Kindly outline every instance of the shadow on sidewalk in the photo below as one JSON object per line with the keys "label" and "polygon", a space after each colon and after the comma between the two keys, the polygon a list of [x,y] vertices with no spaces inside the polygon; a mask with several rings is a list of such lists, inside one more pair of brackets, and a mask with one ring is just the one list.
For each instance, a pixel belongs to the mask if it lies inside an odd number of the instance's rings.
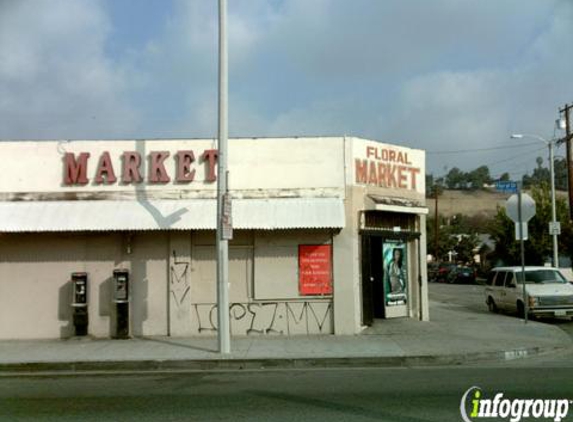
{"label": "shadow on sidewalk", "polygon": [[163,344],[171,346],[175,346],[188,349],[204,352],[213,353],[217,353],[219,349],[205,346],[200,346],[187,343],[183,340],[168,339],[153,337],[140,337],[142,340],[147,341]]}

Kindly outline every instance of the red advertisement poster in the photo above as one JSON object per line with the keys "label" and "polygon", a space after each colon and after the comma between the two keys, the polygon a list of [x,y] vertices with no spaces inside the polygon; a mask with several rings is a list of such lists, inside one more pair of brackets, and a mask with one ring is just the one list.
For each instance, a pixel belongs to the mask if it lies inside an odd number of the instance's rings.
{"label": "red advertisement poster", "polygon": [[299,291],[301,295],[328,295],[332,294],[332,276],[331,245],[299,245]]}

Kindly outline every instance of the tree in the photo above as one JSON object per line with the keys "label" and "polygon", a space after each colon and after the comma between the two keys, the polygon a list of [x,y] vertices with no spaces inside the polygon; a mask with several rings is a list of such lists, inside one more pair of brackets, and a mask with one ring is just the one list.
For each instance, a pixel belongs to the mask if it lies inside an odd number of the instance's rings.
{"label": "tree", "polygon": [[[473,262],[474,250],[478,244],[477,232],[472,228],[473,220],[466,217],[461,214],[457,214],[447,219],[443,217],[439,217],[439,225],[438,252],[437,257],[443,259],[447,257],[448,252],[452,251],[456,252],[456,260],[462,262]],[[435,231],[435,222],[433,218],[428,219],[427,232],[428,251],[434,255],[436,254]]]}
{"label": "tree", "polygon": [[452,231],[451,226],[446,225],[446,221],[441,215],[438,219],[439,228],[438,233],[438,241],[437,245],[438,249],[436,252],[435,226],[436,222],[434,218],[429,218],[427,222],[427,238],[428,252],[430,253],[439,259],[444,259],[449,251],[453,250],[457,241],[456,237],[452,236]]}
{"label": "tree", "polygon": [[474,251],[478,244],[478,239],[476,233],[465,235],[461,235],[457,244],[455,245],[454,249],[457,254],[457,260],[461,262],[474,262]]}
{"label": "tree", "polygon": [[527,175],[527,174],[523,176],[522,180],[524,188],[529,188],[533,186],[538,186],[543,183],[550,184],[550,172],[548,168],[543,167],[543,160],[540,156],[536,158],[537,168],[533,172],[531,176]]}
{"label": "tree", "polygon": [[555,180],[555,188],[558,190],[568,191],[568,169],[567,162],[565,158],[555,160],[554,166]]}
{"label": "tree", "polygon": [[434,198],[438,195],[442,194],[444,187],[444,181],[443,177],[438,178],[434,178],[433,174],[426,174],[426,197],[430,198]]}
{"label": "tree", "polygon": [[510,181],[510,174],[508,172],[504,172],[500,177],[499,180],[502,181]]}
{"label": "tree", "polygon": [[434,178],[433,174],[426,174],[425,176],[425,180],[426,192],[427,196],[431,196],[430,195],[431,190],[434,185]]}
{"label": "tree", "polygon": [[462,172],[459,168],[455,167],[450,170],[446,176],[446,185],[448,189],[465,189],[467,182],[467,173]]}
{"label": "tree", "polygon": [[492,178],[491,178],[489,169],[487,166],[483,165],[468,173],[467,177],[467,181],[469,184],[471,189],[479,189],[483,188],[485,184],[491,183]]}
{"label": "tree", "polygon": [[[538,186],[532,186],[531,195],[536,204],[536,215],[528,222],[528,239],[525,243],[525,259],[526,265],[542,265],[546,262],[551,260],[552,252],[552,239],[548,232],[548,224],[551,219],[551,203],[550,190],[547,183],[542,183]],[[500,208],[490,227],[490,234],[497,244],[494,253],[494,258],[499,260],[508,265],[520,265],[520,245],[515,239],[515,225],[507,216],[504,208]],[[567,205],[564,199],[557,198],[556,203],[557,218],[561,223],[563,233],[559,237],[559,245],[560,255],[573,256],[573,245],[568,241],[573,235],[573,228],[569,219]]]}

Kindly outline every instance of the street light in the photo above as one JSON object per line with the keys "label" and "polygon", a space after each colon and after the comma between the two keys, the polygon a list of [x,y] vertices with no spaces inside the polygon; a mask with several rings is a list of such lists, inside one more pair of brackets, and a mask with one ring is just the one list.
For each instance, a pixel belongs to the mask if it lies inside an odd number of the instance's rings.
{"label": "street light", "polygon": [[551,192],[552,212],[552,217],[551,232],[553,239],[553,265],[557,268],[559,267],[558,254],[558,242],[557,238],[558,234],[556,215],[555,183],[554,170],[554,148],[555,140],[547,140],[541,136],[530,134],[512,134],[510,138],[519,139],[526,137],[539,140],[545,143],[549,149],[550,171]]}

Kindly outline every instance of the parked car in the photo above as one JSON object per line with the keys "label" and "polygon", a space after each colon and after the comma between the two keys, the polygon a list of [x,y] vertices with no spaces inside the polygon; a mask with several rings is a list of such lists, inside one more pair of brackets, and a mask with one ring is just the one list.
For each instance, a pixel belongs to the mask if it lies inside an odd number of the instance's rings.
{"label": "parked car", "polygon": [[[528,315],[556,317],[573,316],[573,287],[558,269],[549,267],[525,267],[525,287],[528,306]],[[501,309],[511,312],[516,312],[520,317],[524,317],[523,276],[521,267],[499,267],[491,270],[486,281],[485,292],[485,300],[490,311],[495,312]]]}
{"label": "parked car", "polygon": [[432,282],[436,281],[438,270],[439,264],[435,262],[430,262],[427,265],[428,282]]}
{"label": "parked car", "polygon": [[452,268],[446,277],[446,281],[451,284],[456,283],[474,284],[476,280],[476,274],[474,269],[470,267],[462,265],[459,265]]}
{"label": "parked car", "polygon": [[450,273],[456,266],[457,265],[455,263],[447,262],[444,263],[440,263],[438,266],[436,273],[435,280],[433,281],[440,282],[446,282]]}

